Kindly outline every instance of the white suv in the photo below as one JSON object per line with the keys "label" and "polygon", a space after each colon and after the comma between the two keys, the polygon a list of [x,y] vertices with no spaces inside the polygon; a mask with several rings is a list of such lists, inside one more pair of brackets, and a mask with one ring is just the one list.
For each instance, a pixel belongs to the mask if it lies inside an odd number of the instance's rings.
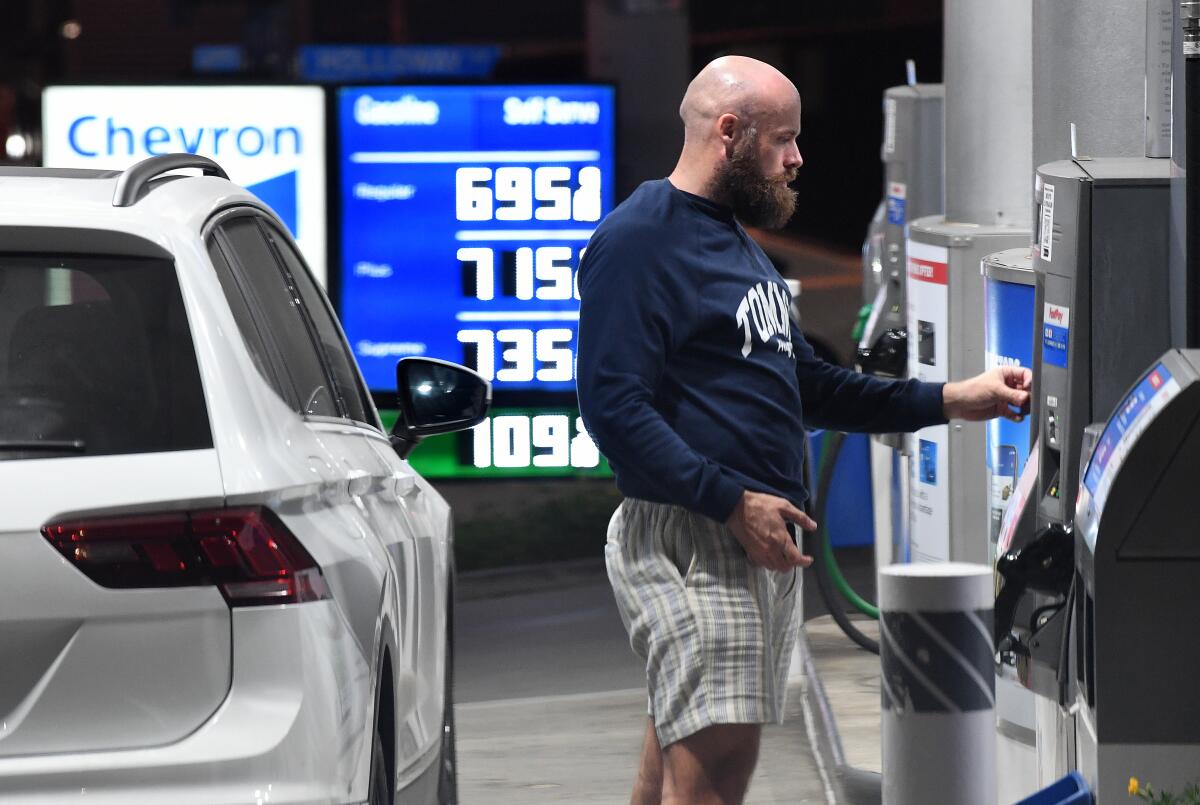
{"label": "white suv", "polygon": [[[0,169],[0,800],[43,803],[331,803],[456,801],[451,666],[452,535],[448,505],[403,459],[421,436],[469,427],[482,419],[490,402],[489,384],[462,367],[418,358],[397,365],[401,421],[386,435],[330,306],[276,215],[202,156],[171,155],[149,159],[124,172]],[[180,168],[199,168],[203,176],[162,175]]]}

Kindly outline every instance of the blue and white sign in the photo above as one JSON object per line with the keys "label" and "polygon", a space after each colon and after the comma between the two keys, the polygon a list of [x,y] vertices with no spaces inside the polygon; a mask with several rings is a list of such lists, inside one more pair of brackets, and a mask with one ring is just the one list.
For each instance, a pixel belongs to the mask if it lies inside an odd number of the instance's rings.
{"label": "blue and white sign", "polygon": [[324,91],[317,87],[281,86],[63,86],[47,88],[42,95],[44,162],[47,167],[124,169],[149,156],[186,151],[216,159],[234,182],[245,187],[269,205],[290,229],[314,274],[324,285],[326,274]]}
{"label": "blue and white sign", "polygon": [[888,191],[886,199],[887,220],[889,224],[903,226],[906,221],[906,187],[905,183],[891,182],[888,186]]}
{"label": "blue and white sign", "polygon": [[[1006,365],[1031,369],[1033,362],[1036,302],[1034,285],[1007,281],[989,278],[985,282],[985,362],[988,369]],[[1014,497],[1021,468],[1029,457],[1031,426],[1028,417],[1018,423],[1001,417],[989,421],[985,430],[987,465],[990,488],[989,523],[991,544],[995,545],[1000,533],[1004,511]]]}
{"label": "blue and white sign", "polygon": [[335,82],[392,81],[399,79],[432,78],[482,79],[490,76],[500,55],[500,47],[492,45],[458,46],[453,45],[317,45],[300,47],[299,68],[301,78],[308,81]]}
{"label": "blue and white sign", "polygon": [[1043,341],[1043,362],[1062,368],[1067,368],[1069,338],[1070,316],[1070,309],[1065,306],[1044,303]]}
{"label": "blue and white sign", "polygon": [[338,94],[342,207],[341,318],[351,345],[371,389],[393,388],[395,360],[406,355],[425,355],[467,364],[495,383],[497,390],[573,391],[579,303],[576,271],[587,240],[613,204],[614,98],[613,88],[597,86],[404,87],[343,88]]}

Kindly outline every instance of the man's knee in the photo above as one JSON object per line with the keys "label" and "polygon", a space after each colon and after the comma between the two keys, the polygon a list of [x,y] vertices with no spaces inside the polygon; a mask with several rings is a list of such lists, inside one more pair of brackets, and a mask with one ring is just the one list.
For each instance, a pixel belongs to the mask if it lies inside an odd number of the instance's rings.
{"label": "man's knee", "polygon": [[679,792],[709,789],[723,793],[744,791],[757,762],[762,726],[755,724],[720,724],[708,727],[669,746],[663,752],[665,770],[664,777],[665,787]]}

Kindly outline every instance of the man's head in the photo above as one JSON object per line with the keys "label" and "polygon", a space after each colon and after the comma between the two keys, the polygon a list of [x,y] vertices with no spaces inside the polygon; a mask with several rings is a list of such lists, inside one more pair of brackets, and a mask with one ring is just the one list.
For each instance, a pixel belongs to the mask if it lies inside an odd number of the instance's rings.
{"label": "man's head", "polygon": [[740,56],[726,56],[709,63],[689,85],[679,111],[685,127],[685,145],[679,168],[694,176],[704,176],[704,195],[731,207],[739,218],[747,224],[775,229],[785,224],[795,210],[796,194],[788,186],[803,162],[795,141],[800,132],[801,105],[796,87],[780,71],[760,61]]}

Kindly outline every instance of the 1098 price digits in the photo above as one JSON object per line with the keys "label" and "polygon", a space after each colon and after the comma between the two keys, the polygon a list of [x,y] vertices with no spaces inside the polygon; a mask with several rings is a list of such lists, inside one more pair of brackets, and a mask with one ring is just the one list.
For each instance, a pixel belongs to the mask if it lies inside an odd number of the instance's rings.
{"label": "1098 price digits", "polygon": [[473,428],[473,459],[475,467],[519,468],[532,467],[585,469],[598,467],[600,460],[598,449],[586,430],[582,419],[564,414],[540,414],[536,415],[498,415],[486,420]]}

